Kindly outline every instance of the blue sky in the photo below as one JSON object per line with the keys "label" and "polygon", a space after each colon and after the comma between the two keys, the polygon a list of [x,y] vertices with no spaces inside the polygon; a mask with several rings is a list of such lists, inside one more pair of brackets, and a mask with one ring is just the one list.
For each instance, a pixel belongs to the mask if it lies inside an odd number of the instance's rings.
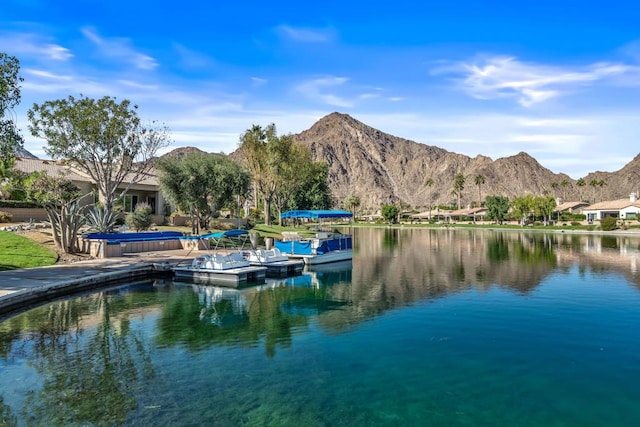
{"label": "blue sky", "polygon": [[616,171],[640,153],[640,6],[634,1],[429,1],[334,1],[210,2],[4,0],[0,16],[0,50],[19,58],[24,79],[21,104],[15,112],[29,151],[44,158],[43,142],[29,136],[26,111],[35,103],[83,94],[96,99],[107,95],[136,102],[142,119],[164,121],[172,131],[172,147],[195,146],[210,152],[231,152],[237,148],[240,135],[254,124],[275,123],[279,133],[299,133],[333,110],[344,113],[387,133],[470,156],[485,155],[495,159],[526,151],[547,168],[578,178],[596,170]]}

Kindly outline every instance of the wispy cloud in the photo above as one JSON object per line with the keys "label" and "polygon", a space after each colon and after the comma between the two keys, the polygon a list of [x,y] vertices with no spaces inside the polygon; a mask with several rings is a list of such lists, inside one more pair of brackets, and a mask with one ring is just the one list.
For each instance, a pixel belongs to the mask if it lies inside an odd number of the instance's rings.
{"label": "wispy cloud", "polygon": [[567,67],[523,62],[514,57],[500,56],[494,56],[461,63],[451,66],[440,67],[433,70],[434,74],[454,74],[458,76],[460,87],[473,97],[481,99],[514,98],[521,106],[528,107],[568,93],[582,87],[593,85],[599,82],[612,81],[617,78],[640,73],[640,67],[621,63],[600,62],[584,66]]}
{"label": "wispy cloud", "polygon": [[173,43],[172,48],[178,56],[178,61],[179,65],[186,69],[193,70],[206,69],[216,65],[216,61],[206,54],[190,49],[183,45],[178,43]]}
{"label": "wispy cloud", "polygon": [[253,76],[253,77],[250,78],[252,82],[254,87],[257,87],[265,85],[268,81],[267,79]]}
{"label": "wispy cloud", "polygon": [[9,52],[20,57],[27,56],[47,59],[57,61],[66,61],[74,56],[69,49],[45,39],[41,35],[26,33],[0,33],[0,48],[4,51]]}
{"label": "wispy cloud", "polygon": [[338,87],[344,85],[348,80],[347,78],[331,76],[307,81],[297,86],[297,91],[312,100],[330,105],[339,107],[350,108],[354,106],[354,102],[334,94],[328,93],[324,89]]}
{"label": "wispy cloud", "polygon": [[297,42],[310,43],[323,43],[331,41],[335,36],[335,30],[328,28],[323,29],[311,28],[295,27],[288,25],[281,25],[276,28],[277,33],[286,38]]}
{"label": "wispy cloud", "polygon": [[112,38],[108,39],[101,37],[94,28],[85,27],[81,29],[83,35],[96,46],[100,49],[101,54],[108,58],[113,59],[132,64],[136,68],[144,70],[151,70],[156,68],[158,64],[154,58],[148,55],[139,52],[131,46],[131,40],[126,38]]}

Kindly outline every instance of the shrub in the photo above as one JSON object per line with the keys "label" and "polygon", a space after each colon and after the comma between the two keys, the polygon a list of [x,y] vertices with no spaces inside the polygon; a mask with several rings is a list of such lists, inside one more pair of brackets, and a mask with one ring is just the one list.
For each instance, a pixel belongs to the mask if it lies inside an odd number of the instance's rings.
{"label": "shrub", "polygon": [[0,212],[0,223],[7,223],[12,221],[13,215],[7,212],[1,211]]}
{"label": "shrub", "polygon": [[37,203],[27,201],[15,200],[0,200],[0,209],[1,207],[10,208],[41,208],[42,206]]}
{"label": "shrub", "polygon": [[602,231],[608,231],[615,230],[617,227],[617,219],[612,217],[608,217],[600,220],[600,227]]}
{"label": "shrub", "polygon": [[573,226],[580,226],[581,224],[581,222],[577,221],[572,221],[571,224]]}
{"label": "shrub", "polygon": [[126,221],[127,225],[137,231],[144,231],[149,230],[153,222],[152,207],[148,204],[143,202],[137,204],[134,211],[127,216]]}

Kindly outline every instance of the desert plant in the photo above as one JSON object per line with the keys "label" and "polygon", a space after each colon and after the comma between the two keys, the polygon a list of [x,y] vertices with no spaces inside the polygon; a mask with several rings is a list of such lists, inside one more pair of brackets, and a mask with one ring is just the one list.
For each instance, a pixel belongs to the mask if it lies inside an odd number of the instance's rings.
{"label": "desert plant", "polygon": [[87,225],[89,226],[89,230],[94,232],[105,233],[112,232],[117,225],[117,216],[112,210],[107,210],[103,207],[94,206],[91,210],[89,210],[86,216]]}
{"label": "desert plant", "polygon": [[148,230],[151,226],[153,221],[152,209],[150,205],[146,203],[142,202],[137,204],[134,211],[127,216],[126,221],[127,225],[137,231],[144,231]]}

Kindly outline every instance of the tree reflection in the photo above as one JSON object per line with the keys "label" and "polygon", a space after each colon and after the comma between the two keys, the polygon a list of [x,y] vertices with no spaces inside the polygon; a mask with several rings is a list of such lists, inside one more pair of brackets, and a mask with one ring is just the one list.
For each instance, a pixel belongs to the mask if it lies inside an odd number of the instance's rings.
{"label": "tree reflection", "polygon": [[[129,413],[137,407],[136,397],[139,391],[155,374],[142,334],[131,329],[129,317],[120,316],[116,307],[112,307],[113,296],[104,292],[93,296],[54,303],[31,311],[2,323],[4,356],[22,354],[29,359],[29,365],[38,371],[42,380],[41,389],[30,391],[25,399],[21,413],[21,417],[37,424],[62,425],[88,424],[93,425],[114,425],[124,423]],[[13,348],[6,339],[29,335],[29,339],[18,341],[22,343],[22,348]]]}

